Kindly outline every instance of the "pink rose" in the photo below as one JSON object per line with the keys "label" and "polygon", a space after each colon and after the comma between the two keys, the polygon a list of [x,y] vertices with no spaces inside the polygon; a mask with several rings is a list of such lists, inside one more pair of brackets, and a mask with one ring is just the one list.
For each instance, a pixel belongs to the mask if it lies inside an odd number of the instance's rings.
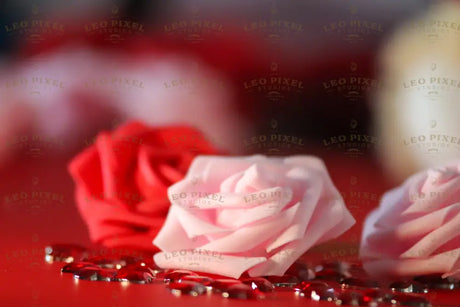
{"label": "pink rose", "polygon": [[460,162],[445,167],[423,171],[412,176],[405,181],[403,185],[388,192],[383,196],[380,206],[370,214],[365,222],[360,253],[365,268],[373,275],[400,276],[407,276],[442,273],[443,277],[452,276],[460,276]]}
{"label": "pink rose", "polygon": [[276,157],[255,156],[233,157],[199,156],[194,160],[185,178],[168,188],[168,196],[172,204],[166,221],[153,243],[163,251],[153,257],[160,267],[190,269],[237,278],[248,269],[249,276],[282,275],[296,259],[314,245],[339,236],[351,227],[355,221],[345,206],[341,196],[333,184],[323,163],[320,159],[308,156]]}

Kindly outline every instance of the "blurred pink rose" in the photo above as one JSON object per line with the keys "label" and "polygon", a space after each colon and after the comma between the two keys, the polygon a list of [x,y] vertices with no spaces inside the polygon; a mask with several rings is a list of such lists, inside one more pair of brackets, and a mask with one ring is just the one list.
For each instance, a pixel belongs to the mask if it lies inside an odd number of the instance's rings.
{"label": "blurred pink rose", "polygon": [[154,258],[158,265],[165,268],[186,268],[238,278],[247,269],[250,276],[282,275],[296,259],[313,246],[340,235],[352,226],[355,221],[345,206],[340,194],[334,186],[323,163],[320,159],[309,156],[294,156],[285,158],[256,155],[247,157],[233,157],[199,156],[193,162],[185,178],[168,189],[168,196],[172,204],[166,222],[154,242],[163,252],[156,254]]}
{"label": "blurred pink rose", "polygon": [[388,192],[382,198],[380,207],[371,213],[365,222],[360,255],[364,262],[365,267],[372,275],[401,276],[407,276],[442,273],[444,277],[455,275],[460,277],[460,163],[458,162],[441,168],[423,171],[412,176],[405,181],[403,185]]}
{"label": "blurred pink rose", "polygon": [[[192,126],[204,132],[207,138],[226,150],[237,152],[248,126],[237,112],[234,98],[228,81],[224,76],[197,59],[187,55],[170,52],[133,56],[129,54],[106,51],[97,51],[84,46],[63,47],[51,53],[42,54],[3,66],[0,75],[0,94],[3,100],[0,109],[0,117],[5,119],[2,123],[6,128],[2,139],[13,139],[17,137],[16,132],[26,130],[45,139],[54,139],[72,149],[82,147],[90,136],[102,128],[129,120],[138,120],[155,127],[170,125],[183,125]],[[4,145],[0,143],[0,152],[4,149]]]}

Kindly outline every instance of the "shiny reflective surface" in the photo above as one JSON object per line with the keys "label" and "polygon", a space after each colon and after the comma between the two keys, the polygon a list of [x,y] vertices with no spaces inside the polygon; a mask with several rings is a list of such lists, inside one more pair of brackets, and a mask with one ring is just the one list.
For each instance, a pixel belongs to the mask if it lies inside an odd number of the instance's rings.
{"label": "shiny reflective surface", "polygon": [[379,306],[391,305],[425,307],[431,306],[431,302],[425,294],[430,294],[436,290],[456,293],[459,288],[459,281],[453,278],[442,278],[438,275],[417,276],[412,279],[397,280],[389,283],[387,288],[381,287],[378,281],[370,278],[359,264],[351,264],[344,262],[332,262],[320,263],[313,268],[308,265],[297,262],[289,268],[288,272],[284,276],[249,277],[245,275],[239,279],[225,278],[216,278],[207,274],[187,270],[173,269],[163,270],[157,267],[149,255],[144,256],[110,255],[86,256],[90,251],[78,246],[59,244],[45,248],[45,257],[53,257],[54,261],[69,262],[73,258],[86,260],[67,263],[62,267],[61,273],[72,273],[75,279],[89,281],[121,282],[143,284],[164,284],[174,296],[200,296],[206,293],[214,294],[230,299],[247,300],[262,299],[290,291],[302,299],[316,301],[328,301],[342,306]]}

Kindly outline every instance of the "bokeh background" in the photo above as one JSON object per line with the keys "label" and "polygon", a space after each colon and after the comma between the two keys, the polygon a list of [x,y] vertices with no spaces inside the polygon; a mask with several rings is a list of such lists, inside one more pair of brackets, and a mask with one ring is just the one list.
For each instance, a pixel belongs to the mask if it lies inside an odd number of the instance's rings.
{"label": "bokeh background", "polygon": [[[111,129],[126,121],[136,118],[153,126],[189,124],[201,129],[212,142],[233,155],[261,153],[269,155],[314,154],[324,159],[332,177],[358,223],[342,237],[312,250],[324,259],[357,258],[362,221],[371,209],[376,207],[383,192],[400,183],[413,172],[454,158],[460,154],[460,127],[457,120],[460,111],[456,105],[460,84],[458,53],[460,46],[460,7],[456,2],[419,0],[365,0],[211,1],[207,0],[137,1],[17,1],[0,1],[0,269],[5,271],[26,266],[28,270],[40,270],[43,246],[53,242],[89,244],[86,228],[78,213],[73,200],[73,183],[67,172],[67,163],[76,154],[92,144],[98,131]],[[47,296],[31,284],[27,291],[28,306]]]}

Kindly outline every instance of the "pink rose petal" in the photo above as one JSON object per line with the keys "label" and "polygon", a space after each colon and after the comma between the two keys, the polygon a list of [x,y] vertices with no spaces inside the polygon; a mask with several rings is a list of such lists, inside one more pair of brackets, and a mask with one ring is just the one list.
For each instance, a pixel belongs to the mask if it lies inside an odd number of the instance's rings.
{"label": "pink rose petal", "polygon": [[192,248],[222,255],[220,264],[214,259],[195,257],[192,262],[175,260],[164,253],[157,254],[155,259],[160,267],[192,269],[234,277],[238,277],[246,270],[251,276],[274,275],[282,275],[294,261],[314,245],[339,236],[353,225],[355,221],[345,206],[341,196],[333,184],[322,161],[316,158],[307,156],[283,157],[268,157],[258,155],[247,157],[231,157],[199,156],[193,162],[185,179],[168,188],[168,195],[172,203],[167,221],[153,243],[164,251],[177,254],[184,253],[184,249]]}
{"label": "pink rose petal", "polygon": [[412,176],[405,181],[403,185],[385,194],[381,201],[380,207],[373,211],[368,217],[365,222],[360,252],[360,256],[363,260],[365,268],[373,275],[389,275],[406,276],[439,273],[449,276],[460,270],[460,178],[459,163],[455,162],[441,168],[426,170]]}
{"label": "pink rose petal", "polygon": [[220,240],[216,240],[209,243],[202,247],[205,249],[221,252],[235,253],[247,251],[253,248],[281,231],[291,223],[301,204],[297,204],[281,213],[274,219],[269,220],[256,225],[244,227],[236,230]]}

